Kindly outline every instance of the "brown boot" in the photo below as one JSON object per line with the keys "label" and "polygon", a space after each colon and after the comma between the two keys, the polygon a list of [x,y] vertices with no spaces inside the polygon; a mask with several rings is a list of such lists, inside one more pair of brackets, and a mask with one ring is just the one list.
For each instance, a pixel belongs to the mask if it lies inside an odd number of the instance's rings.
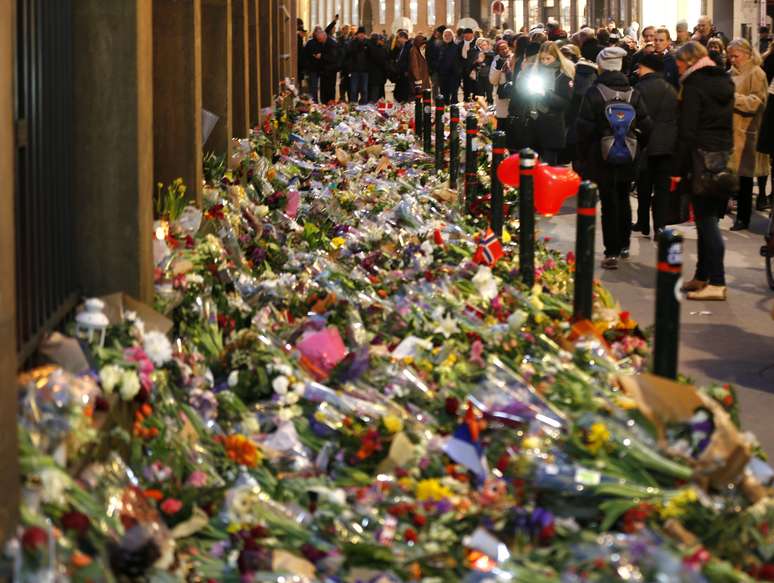
{"label": "brown boot", "polygon": [[690,292],[686,295],[689,300],[709,301],[725,301],[727,298],[727,290],[726,286],[707,285],[706,287],[699,291]]}
{"label": "brown boot", "polygon": [[683,285],[681,289],[685,292],[689,292],[700,291],[707,287],[708,283],[709,282],[700,280],[694,278]]}

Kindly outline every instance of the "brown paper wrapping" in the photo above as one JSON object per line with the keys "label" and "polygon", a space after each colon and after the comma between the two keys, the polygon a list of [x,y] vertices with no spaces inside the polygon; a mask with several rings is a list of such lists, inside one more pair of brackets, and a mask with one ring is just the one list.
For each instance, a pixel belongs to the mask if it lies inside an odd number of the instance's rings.
{"label": "brown paper wrapping", "polygon": [[139,301],[124,293],[119,292],[99,297],[105,304],[104,312],[112,326],[121,323],[123,319],[125,311],[134,311],[143,322],[145,326],[145,330],[151,331],[157,331],[167,334],[173,327],[173,322],[146,304]]}
{"label": "brown paper wrapping", "polygon": [[[681,384],[668,379],[649,374],[619,377],[619,385],[627,396],[635,400],[641,413],[654,425],[660,447],[671,454],[681,458],[694,467],[699,484],[708,484],[717,489],[724,489],[731,483],[738,483],[751,456],[751,446],[737,429],[724,409],[717,403],[690,385]],[[703,407],[712,412],[715,428],[708,446],[697,459],[687,458],[679,453],[670,450],[666,435],[666,426],[670,423],[688,422],[697,409]]]}

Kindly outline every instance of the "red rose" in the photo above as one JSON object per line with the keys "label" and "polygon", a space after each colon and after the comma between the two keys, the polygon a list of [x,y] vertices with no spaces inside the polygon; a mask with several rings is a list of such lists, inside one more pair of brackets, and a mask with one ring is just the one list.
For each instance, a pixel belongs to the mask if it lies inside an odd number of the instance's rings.
{"label": "red rose", "polygon": [[163,513],[171,516],[175,514],[181,510],[184,504],[179,500],[172,498],[167,498],[161,505],[160,507]]}
{"label": "red rose", "polygon": [[404,540],[407,542],[414,543],[418,540],[418,536],[415,530],[409,527],[405,532],[404,535]]}
{"label": "red rose", "polygon": [[414,525],[420,528],[424,526],[427,522],[427,518],[422,514],[417,513],[413,515],[413,521]]}
{"label": "red rose", "polygon": [[33,553],[44,547],[48,542],[48,533],[43,528],[32,526],[26,529],[23,534],[21,540],[22,548],[28,552]]}
{"label": "red rose", "polygon": [[85,535],[90,526],[90,519],[84,514],[77,511],[71,511],[62,515],[61,520],[61,525],[64,530],[72,530],[80,536]]}
{"label": "red rose", "polygon": [[459,407],[459,400],[454,397],[447,397],[445,400],[445,410],[447,414],[452,415],[456,415]]}

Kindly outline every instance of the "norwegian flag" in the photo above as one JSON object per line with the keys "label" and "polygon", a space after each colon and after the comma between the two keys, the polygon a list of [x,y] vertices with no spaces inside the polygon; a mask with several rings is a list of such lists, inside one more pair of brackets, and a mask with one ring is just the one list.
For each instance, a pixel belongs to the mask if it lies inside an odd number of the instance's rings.
{"label": "norwegian flag", "polygon": [[394,107],[394,104],[391,102],[387,102],[381,99],[377,104],[377,109],[382,115],[386,117],[391,114]]}
{"label": "norwegian flag", "polygon": [[485,234],[479,241],[479,245],[473,258],[473,261],[480,264],[484,264],[488,266],[493,266],[498,260],[504,256],[503,246],[492,230],[488,228]]}

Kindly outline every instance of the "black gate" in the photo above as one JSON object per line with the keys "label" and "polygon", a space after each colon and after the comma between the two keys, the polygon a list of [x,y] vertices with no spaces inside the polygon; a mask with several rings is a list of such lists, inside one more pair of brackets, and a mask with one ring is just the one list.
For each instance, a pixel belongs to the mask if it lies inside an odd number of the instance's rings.
{"label": "black gate", "polygon": [[72,187],[73,183],[72,136],[72,0],[17,0],[16,73],[16,113],[17,135],[15,207],[16,237],[17,348],[20,367],[34,352],[42,334],[56,326],[73,307],[78,298],[72,243]]}

